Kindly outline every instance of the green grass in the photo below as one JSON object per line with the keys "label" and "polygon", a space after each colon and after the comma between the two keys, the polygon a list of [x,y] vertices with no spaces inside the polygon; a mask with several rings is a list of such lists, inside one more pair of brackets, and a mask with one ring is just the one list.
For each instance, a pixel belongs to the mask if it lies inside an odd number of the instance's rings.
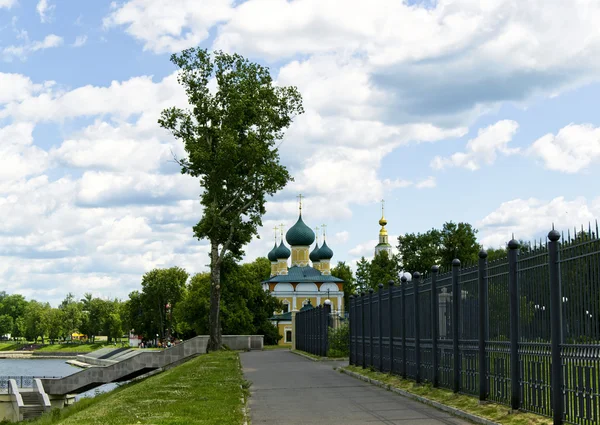
{"label": "green grass", "polygon": [[453,393],[452,391],[438,388],[434,388],[429,384],[417,384],[413,381],[408,380],[404,380],[394,375],[382,373],[354,366],[347,366],[344,369],[363,375],[400,389],[423,397],[461,410],[487,419],[501,424],[512,425],[551,425],[553,419],[528,413],[511,413],[509,407],[493,403],[480,404],[478,398],[465,395]]}
{"label": "green grass", "polygon": [[221,351],[200,356],[186,363],[150,378],[123,386],[109,393],[99,395],[91,399],[84,399],[62,410],[55,410],[33,422],[36,425],[93,425],[152,424],[160,425],[213,424],[242,424],[244,420],[242,397],[246,398],[248,384],[243,379],[238,353],[230,351]]}
{"label": "green grass", "polygon": [[267,345],[263,346],[263,350],[270,350],[287,349],[291,349],[291,344],[286,344],[282,345]]}
{"label": "green grass", "polygon": [[51,353],[64,353],[71,352],[84,353],[94,351],[106,347],[119,348],[122,346],[119,344],[116,345],[103,343],[88,343],[84,344],[76,343],[66,343],[46,345],[34,351],[36,352]]}
{"label": "green grass", "polygon": [[0,351],[13,351],[19,347],[19,346],[17,343],[13,342],[1,342],[0,345]]}

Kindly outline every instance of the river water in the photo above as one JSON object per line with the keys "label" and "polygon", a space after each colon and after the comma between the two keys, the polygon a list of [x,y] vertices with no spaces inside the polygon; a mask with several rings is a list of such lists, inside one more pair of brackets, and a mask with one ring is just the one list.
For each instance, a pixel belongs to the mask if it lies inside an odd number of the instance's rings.
{"label": "river water", "polygon": [[[0,376],[9,376],[14,377],[18,376],[49,377],[61,377],[70,375],[82,369],[67,364],[65,360],[61,359],[0,359]],[[75,400],[85,397],[94,396],[96,393],[109,391],[116,388],[117,384],[106,384],[78,395]]]}

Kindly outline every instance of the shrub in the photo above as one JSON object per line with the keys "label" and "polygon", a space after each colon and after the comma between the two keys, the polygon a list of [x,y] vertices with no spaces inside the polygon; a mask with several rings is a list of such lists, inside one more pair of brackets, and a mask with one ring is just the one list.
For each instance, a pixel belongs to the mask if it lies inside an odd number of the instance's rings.
{"label": "shrub", "polygon": [[329,348],[328,357],[345,357],[349,356],[350,336],[349,327],[348,323],[345,323],[336,328],[329,328]]}

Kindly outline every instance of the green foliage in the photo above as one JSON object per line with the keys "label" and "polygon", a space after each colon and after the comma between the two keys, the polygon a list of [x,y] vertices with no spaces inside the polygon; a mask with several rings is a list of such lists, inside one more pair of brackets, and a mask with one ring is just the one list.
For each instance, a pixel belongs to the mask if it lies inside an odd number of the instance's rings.
{"label": "green foliage", "polygon": [[[222,332],[226,334],[265,334],[265,344],[276,344],[281,337],[277,328],[269,320],[274,311],[281,309],[281,304],[276,298],[262,289],[260,282],[270,277],[270,262],[265,258],[258,258],[253,262],[240,265],[236,264],[231,256],[227,256],[221,267],[222,297],[221,307],[222,321]],[[178,331],[188,336],[207,333],[209,329],[210,289],[210,275],[206,273],[200,273],[193,276],[183,299],[175,309],[174,314],[177,319]]]}
{"label": "green foliage", "polygon": [[371,282],[370,273],[370,264],[368,260],[367,261],[364,256],[357,262],[356,280],[356,284],[358,292],[363,292],[367,290],[370,286],[370,280]]}
{"label": "green foliage", "polygon": [[441,232],[436,229],[432,229],[424,233],[408,233],[398,237],[398,246],[401,268],[405,271],[412,273],[416,271],[423,273],[430,270],[433,265],[439,264],[440,258]]}
{"label": "green foliage", "polygon": [[0,336],[4,335],[9,334],[12,332],[14,324],[13,319],[10,315],[5,314],[0,316]]}
{"label": "green foliage", "polygon": [[350,331],[348,323],[344,323],[336,328],[329,328],[329,350],[328,357],[345,357],[349,356],[350,342]]}
{"label": "green foliage", "polygon": [[477,259],[480,248],[476,236],[477,230],[467,223],[455,223],[451,222],[445,222],[441,230],[435,228],[423,233],[412,233],[398,236],[398,246],[401,269],[412,273],[416,272],[425,273],[430,271],[433,265],[449,266],[454,258],[458,258],[463,264],[474,263]]}
{"label": "green foliage", "polygon": [[339,261],[336,266],[331,269],[331,275],[338,278],[342,279],[344,282],[344,304],[346,311],[349,306],[349,296],[357,293],[357,289],[356,280],[350,267],[344,262]]}
{"label": "green foliage", "polygon": [[370,266],[370,282],[369,286],[376,290],[380,282],[387,287],[390,280],[392,280],[397,283],[398,282],[399,266],[399,260],[397,256],[393,255],[390,257],[387,252],[381,251],[372,259]]}
{"label": "green foliage", "polygon": [[49,312],[51,308],[48,303],[41,303],[33,300],[28,303],[24,313],[25,327],[24,335],[29,340],[36,341],[40,337],[43,344],[49,329],[49,324],[48,320],[50,316]]}
{"label": "green foliage", "polygon": [[142,290],[130,293],[126,307],[122,308],[124,319],[117,320],[117,316],[111,315],[120,313],[121,307],[113,305],[111,311],[105,316],[104,330],[116,336],[118,329],[122,328],[123,324],[127,324],[129,329],[133,328],[137,334],[140,334],[152,340],[157,333],[160,339],[164,339],[170,329],[177,329],[176,316],[174,312],[179,302],[183,299],[186,292],[186,285],[189,275],[184,269],[177,267],[173,267],[166,269],[154,269],[142,276]]}

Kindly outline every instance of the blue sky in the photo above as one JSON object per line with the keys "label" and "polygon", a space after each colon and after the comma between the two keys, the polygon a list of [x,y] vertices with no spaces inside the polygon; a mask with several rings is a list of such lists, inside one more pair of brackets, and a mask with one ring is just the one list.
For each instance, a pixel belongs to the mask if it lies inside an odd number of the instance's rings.
{"label": "blue sky", "polygon": [[180,175],[170,153],[184,154],[181,145],[155,123],[163,107],[187,105],[168,56],[193,45],[239,53],[270,67],[278,84],[299,86],[307,113],[294,120],[281,147],[282,158],[296,180],[269,202],[260,237],[247,247],[248,260],[267,253],[272,245],[274,225],[291,226],[297,217],[296,194],[305,195],[304,219],[311,227],[326,223],[329,244],[335,252],[333,260],[353,263],[362,256],[371,257],[378,233],[379,200],[385,198],[388,229],[393,238],[407,232],[422,232],[450,220],[471,222],[479,231],[479,240],[485,247],[503,245],[512,235],[524,239],[542,238],[553,224],[564,230],[600,216],[599,176],[600,143],[599,100],[600,3],[590,0],[573,2],[446,0],[433,1],[359,0],[179,0],[167,3],[161,0],[91,1],[45,0],[0,0],[0,289],[55,303],[68,292],[123,297],[139,286],[142,274],[155,267],[183,266],[191,273],[207,270],[207,245],[193,238],[191,228],[203,213],[197,201],[201,189],[193,178]]}

